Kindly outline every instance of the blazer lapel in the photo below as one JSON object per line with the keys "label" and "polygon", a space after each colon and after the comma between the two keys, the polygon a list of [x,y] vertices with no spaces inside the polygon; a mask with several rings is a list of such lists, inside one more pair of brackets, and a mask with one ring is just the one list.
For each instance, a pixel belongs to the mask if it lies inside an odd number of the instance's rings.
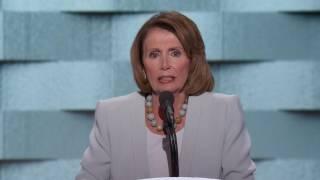
{"label": "blazer lapel", "polygon": [[192,168],[195,149],[198,141],[199,125],[201,121],[200,116],[201,118],[201,113],[200,100],[199,96],[190,96],[189,98],[187,115],[186,116],[186,122],[183,136],[181,152],[179,159],[180,175],[182,177],[190,177],[192,173]]}
{"label": "blazer lapel", "polygon": [[144,118],[145,120],[145,115],[144,117],[145,112],[144,97],[142,96],[138,93],[136,93],[137,98],[136,99],[137,103],[132,103],[132,105],[130,109],[130,113],[131,117],[128,118],[131,119],[130,127],[128,127],[128,132],[132,132],[131,141],[131,145],[132,149],[127,151],[130,152],[131,150],[133,158],[133,162],[128,162],[128,166],[129,164],[133,170],[132,175],[137,179],[148,178],[150,175],[148,162],[147,157],[147,141],[145,123]]}

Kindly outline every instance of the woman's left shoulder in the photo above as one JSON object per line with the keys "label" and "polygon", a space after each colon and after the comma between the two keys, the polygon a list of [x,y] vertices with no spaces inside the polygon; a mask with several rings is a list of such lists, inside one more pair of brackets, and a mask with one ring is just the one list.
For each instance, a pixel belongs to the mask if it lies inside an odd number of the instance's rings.
{"label": "woman's left shoulder", "polygon": [[240,99],[238,95],[231,94],[227,94],[214,92],[206,92],[202,94],[201,94],[199,98],[205,101],[207,101],[219,103],[226,104],[233,103],[237,102],[236,103],[240,102]]}

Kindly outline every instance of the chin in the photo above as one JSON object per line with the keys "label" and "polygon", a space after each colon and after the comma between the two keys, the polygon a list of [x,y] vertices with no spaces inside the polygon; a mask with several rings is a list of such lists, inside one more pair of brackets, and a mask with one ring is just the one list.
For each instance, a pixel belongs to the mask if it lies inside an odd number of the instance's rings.
{"label": "chin", "polygon": [[177,88],[172,88],[168,87],[166,88],[160,88],[155,92],[159,92],[168,91],[174,93],[178,92],[181,90]]}

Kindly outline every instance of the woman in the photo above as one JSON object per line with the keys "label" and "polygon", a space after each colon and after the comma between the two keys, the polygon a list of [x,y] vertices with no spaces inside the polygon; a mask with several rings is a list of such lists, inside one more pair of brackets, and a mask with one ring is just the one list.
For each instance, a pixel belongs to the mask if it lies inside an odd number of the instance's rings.
{"label": "woman", "polygon": [[98,102],[95,114],[95,122],[90,137],[90,143],[81,162],[82,168],[76,179],[81,180],[130,180],[134,179],[169,176],[169,171],[166,153],[167,147],[163,141],[164,135],[162,127],[163,123],[162,118],[159,114],[159,92],[168,91],[173,93],[175,99],[173,104],[179,154],[180,176],[189,177],[196,177],[219,178],[229,180],[249,180],[254,179],[255,166],[250,157],[250,139],[247,131],[244,126],[243,114],[238,96],[212,93],[214,82],[209,67],[205,59],[205,47],[197,26],[187,17],[177,12],[166,12],[155,15],[144,24],[136,36],[131,49],[131,61],[135,79],[140,91],[124,96]]}

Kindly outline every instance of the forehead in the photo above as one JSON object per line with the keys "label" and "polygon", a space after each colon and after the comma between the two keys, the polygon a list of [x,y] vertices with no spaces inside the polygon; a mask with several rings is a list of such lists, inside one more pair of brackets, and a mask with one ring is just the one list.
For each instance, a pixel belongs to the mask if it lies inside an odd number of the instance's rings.
{"label": "forehead", "polygon": [[182,46],[179,40],[176,36],[176,35],[169,31],[161,28],[155,27],[153,28],[151,28],[146,35],[146,36],[143,43],[143,48],[153,48],[153,46],[165,45],[169,45],[182,47]]}

